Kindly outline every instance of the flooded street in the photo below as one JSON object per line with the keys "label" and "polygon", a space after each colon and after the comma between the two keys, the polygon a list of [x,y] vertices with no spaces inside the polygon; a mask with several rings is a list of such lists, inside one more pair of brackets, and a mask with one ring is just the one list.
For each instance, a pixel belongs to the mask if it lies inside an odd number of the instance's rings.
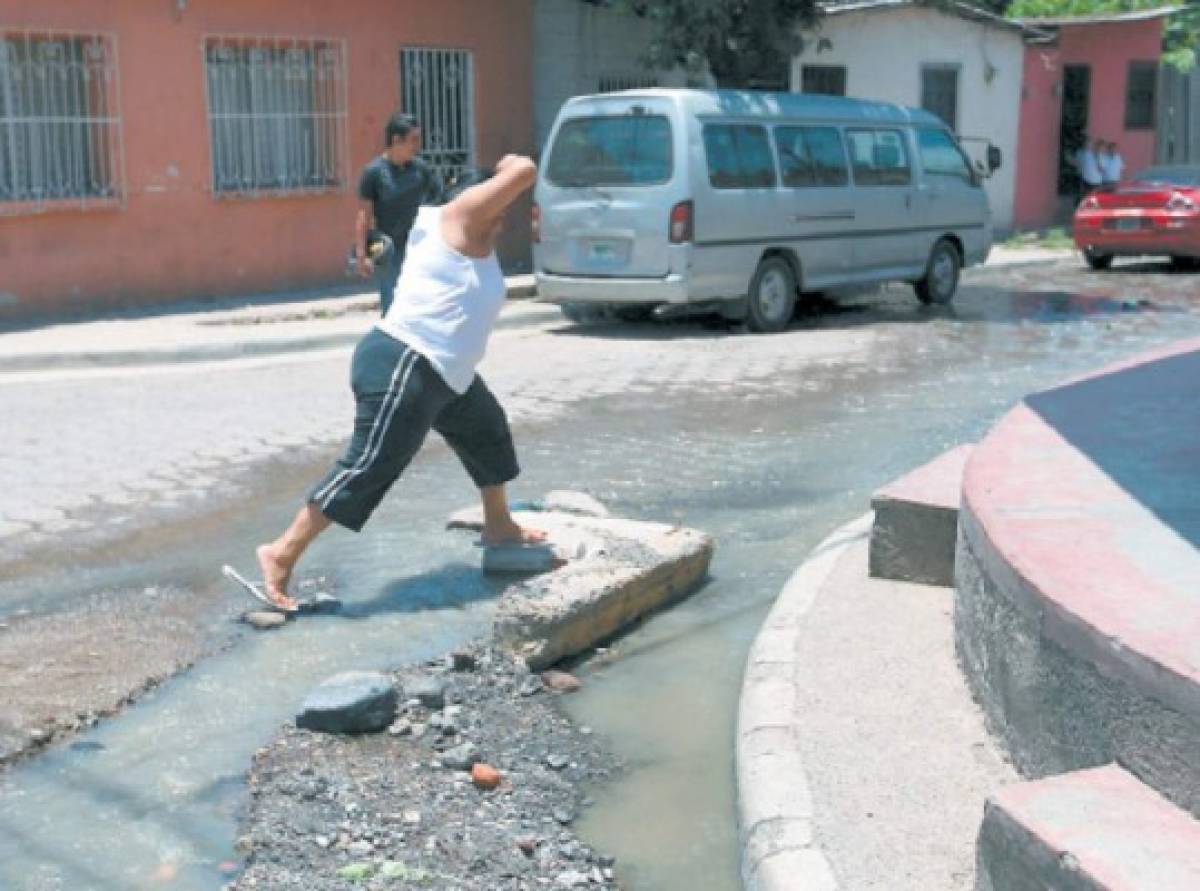
{"label": "flooded street", "polygon": [[[1122,268],[1102,277],[1064,266],[970,273],[952,309],[920,309],[906,287],[850,300],[773,337],[729,335],[690,321],[673,325],[546,325],[501,344],[485,373],[512,413],[524,472],[511,494],[522,499],[556,488],[586,489],[620,516],[683,523],[713,534],[718,545],[709,583],[695,596],[614,642],[609,657],[580,665],[584,691],[563,701],[574,719],[594,729],[630,767],[619,782],[590,791],[596,802],[579,824],[585,840],[615,857],[628,888],[692,891],[738,887],[732,752],[736,703],[747,649],[780,586],[813,546],[837,526],[868,510],[872,490],[954,445],[977,438],[1024,394],[1143,349],[1200,333],[1200,282],[1155,266]],[[487,631],[500,584],[481,578],[469,536],[442,531],[443,517],[473,499],[468,481],[445,446],[430,444],[361,536],[333,532],[316,543],[301,568],[346,601],[343,615],[295,621],[278,633],[254,636],[230,626],[233,611],[243,606],[215,577],[222,561],[246,565],[254,544],[274,534],[336,449],[329,432],[349,419],[343,359],[215,374],[188,386],[239,393],[301,391],[288,423],[321,414],[291,452],[270,452],[270,442],[245,460],[254,470],[199,511],[182,500],[171,522],[99,551],[83,547],[49,567],[29,559],[0,581],[0,623],[24,611],[53,611],[97,590],[133,603],[148,586],[175,586],[211,603],[213,653],[115,718],[0,775],[0,887],[18,889],[218,889],[232,866],[238,814],[248,798],[241,778],[251,759],[314,684],[339,669],[388,667],[424,658]],[[809,343],[839,346],[805,355]]]}

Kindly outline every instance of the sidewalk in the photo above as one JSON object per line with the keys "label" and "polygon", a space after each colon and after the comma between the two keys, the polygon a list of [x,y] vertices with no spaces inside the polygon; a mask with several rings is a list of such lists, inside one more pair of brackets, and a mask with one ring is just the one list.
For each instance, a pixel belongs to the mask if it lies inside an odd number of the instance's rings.
{"label": "sidewalk", "polygon": [[[7,373],[209,361],[341,347],[356,342],[376,316],[378,300],[372,292],[286,302],[258,302],[230,299],[204,309],[164,307],[91,321],[71,321],[0,333],[0,374]],[[558,308],[526,299],[536,295],[533,275],[508,277],[509,297],[497,329],[521,327],[559,318]],[[987,268],[1054,263],[1070,258],[1075,252],[1032,247],[1016,249],[997,246],[991,251]]]}
{"label": "sidewalk", "polygon": [[975,886],[975,841],[987,796],[1018,778],[986,730],[983,716],[956,664],[952,620],[954,589],[869,578],[867,551],[871,513],[831,534],[792,576],[763,625],[749,659],[740,707],[738,739],[738,781],[743,840],[743,880],[748,891],[875,889],[890,891],[971,891]]}
{"label": "sidewalk", "polygon": [[[210,361],[339,347],[355,343],[378,316],[378,298],[372,291],[291,302],[250,303],[236,300],[222,301],[211,308],[141,313],[89,321],[66,322],[0,333],[0,373]],[[532,275],[508,277],[509,298],[497,327],[501,329],[529,325],[559,317],[558,309],[527,299],[536,293]]]}

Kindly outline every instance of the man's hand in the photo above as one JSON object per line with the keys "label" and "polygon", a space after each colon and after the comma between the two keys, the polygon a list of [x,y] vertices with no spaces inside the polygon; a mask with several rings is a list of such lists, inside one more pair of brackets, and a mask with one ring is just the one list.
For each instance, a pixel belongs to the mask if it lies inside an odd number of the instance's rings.
{"label": "man's hand", "polygon": [[370,277],[374,270],[374,263],[370,258],[364,255],[359,255],[357,259],[357,266],[359,275],[364,278]]}

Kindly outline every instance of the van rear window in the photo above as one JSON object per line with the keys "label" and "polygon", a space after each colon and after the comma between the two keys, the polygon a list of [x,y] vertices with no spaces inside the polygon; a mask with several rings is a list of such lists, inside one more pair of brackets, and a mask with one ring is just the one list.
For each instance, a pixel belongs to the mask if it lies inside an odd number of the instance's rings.
{"label": "van rear window", "polygon": [[611,186],[620,185],[641,186],[667,182],[671,177],[673,168],[671,130],[668,118],[660,115],[622,115],[577,118],[566,121],[560,127],[550,154],[546,174],[549,182],[560,187]]}

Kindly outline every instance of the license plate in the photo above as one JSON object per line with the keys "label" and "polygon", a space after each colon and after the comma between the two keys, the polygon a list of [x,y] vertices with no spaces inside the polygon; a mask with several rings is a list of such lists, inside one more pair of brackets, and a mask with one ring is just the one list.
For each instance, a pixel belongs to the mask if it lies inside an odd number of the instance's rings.
{"label": "license plate", "polygon": [[1114,228],[1119,231],[1134,231],[1139,230],[1142,226],[1142,222],[1140,218],[1132,217],[1134,218],[1118,218],[1115,222]]}
{"label": "license plate", "polygon": [[616,260],[618,256],[617,246],[609,242],[592,242],[590,246],[590,257],[593,261],[600,262],[612,262]]}

